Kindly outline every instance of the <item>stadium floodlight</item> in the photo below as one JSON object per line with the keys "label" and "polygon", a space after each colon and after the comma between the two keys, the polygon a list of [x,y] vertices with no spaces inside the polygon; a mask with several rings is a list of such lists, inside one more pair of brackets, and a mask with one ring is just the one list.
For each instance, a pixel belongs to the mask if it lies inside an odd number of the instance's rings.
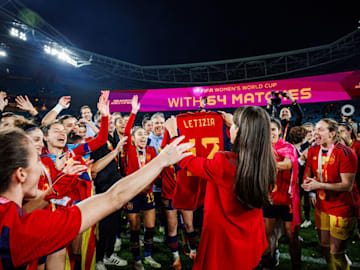
{"label": "stadium floodlight", "polygon": [[6,51],[1,49],[0,50],[0,57],[6,57],[7,55]]}
{"label": "stadium floodlight", "polygon": [[71,58],[71,56],[64,51],[66,50],[62,50],[58,55],[58,59],[74,66],[77,67],[77,61]]}
{"label": "stadium floodlight", "polygon": [[10,30],[10,35],[14,37],[16,37],[24,41],[26,41],[27,40],[26,33],[19,30],[13,27]]}
{"label": "stadium floodlight", "polygon": [[73,59],[70,55],[72,54],[70,51],[65,48],[61,48],[59,45],[59,48],[55,48],[48,45],[44,45],[44,49],[45,53],[50,54],[48,55],[56,56],[59,60],[67,63],[72,65],[76,67],[78,67],[78,65],[77,60]]}

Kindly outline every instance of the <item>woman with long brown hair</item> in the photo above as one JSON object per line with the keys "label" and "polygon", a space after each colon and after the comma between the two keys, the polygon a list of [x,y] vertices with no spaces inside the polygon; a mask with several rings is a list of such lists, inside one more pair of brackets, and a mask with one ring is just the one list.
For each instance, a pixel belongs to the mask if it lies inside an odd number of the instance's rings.
{"label": "woman with long brown hair", "polygon": [[[188,157],[178,164],[182,168],[186,169],[194,175],[207,180],[206,194],[204,205],[204,219],[198,252],[193,269],[252,269],[257,266],[267,245],[264,225],[261,208],[269,204],[269,191],[275,180],[276,172],[275,162],[272,152],[270,138],[270,120],[266,111],[259,107],[245,106],[236,110],[233,118],[228,114],[222,114],[231,121],[230,135],[233,147],[231,152],[216,152],[213,159],[209,159],[193,156]],[[165,125],[171,137],[177,136],[177,130],[176,119],[173,117],[168,119]]]}

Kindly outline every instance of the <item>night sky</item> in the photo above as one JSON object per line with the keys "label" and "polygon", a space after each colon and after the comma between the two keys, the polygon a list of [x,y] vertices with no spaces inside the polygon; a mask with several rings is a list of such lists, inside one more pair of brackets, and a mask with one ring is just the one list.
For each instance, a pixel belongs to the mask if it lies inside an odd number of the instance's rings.
{"label": "night sky", "polygon": [[71,40],[77,47],[133,63],[143,65],[178,64],[230,59],[253,56],[305,48],[329,43],[355,30],[359,25],[360,14],[359,10],[355,5],[356,1],[344,1],[340,2],[328,1],[321,4],[307,3],[303,1],[210,1],[180,1],[168,0],[164,1],[146,0],[104,0],[100,1],[88,0],[21,0],[25,5],[36,12],[43,18]]}

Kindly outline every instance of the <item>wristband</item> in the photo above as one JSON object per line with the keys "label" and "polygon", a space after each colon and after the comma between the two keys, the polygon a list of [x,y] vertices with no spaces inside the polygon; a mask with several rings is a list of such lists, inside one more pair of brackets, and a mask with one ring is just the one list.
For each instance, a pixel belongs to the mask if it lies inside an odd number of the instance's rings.
{"label": "wristband", "polygon": [[38,113],[36,109],[29,111],[30,114],[34,116]]}
{"label": "wristband", "polygon": [[52,110],[55,111],[58,115],[64,108],[59,104],[57,104]]}

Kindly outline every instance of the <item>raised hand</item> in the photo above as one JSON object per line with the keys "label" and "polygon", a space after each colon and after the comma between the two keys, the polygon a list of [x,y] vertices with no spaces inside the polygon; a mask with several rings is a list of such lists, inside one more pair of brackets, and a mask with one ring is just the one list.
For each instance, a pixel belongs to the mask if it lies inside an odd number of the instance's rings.
{"label": "raised hand", "polygon": [[116,150],[117,153],[120,153],[123,148],[123,146],[127,143],[127,139],[128,137],[126,136],[122,138],[121,139],[118,143],[115,150]]}
{"label": "raised hand", "polygon": [[291,102],[295,102],[295,100],[291,92],[289,90],[287,93],[286,91],[286,96]]}
{"label": "raised hand", "polygon": [[84,125],[88,123],[88,121],[84,118],[82,118],[78,120],[78,123]]}
{"label": "raised hand", "polygon": [[195,146],[194,145],[193,143],[184,143],[180,144],[180,143],[185,137],[186,136],[181,136],[173,141],[173,142],[165,147],[160,153],[158,157],[163,160],[162,161],[164,166],[167,167],[178,162],[184,158],[192,155],[192,152],[188,152],[186,151]]}
{"label": "raised hand", "polygon": [[67,161],[68,161],[70,157],[70,153],[69,152],[65,152],[67,153],[64,153],[64,155],[59,155],[56,157],[55,164],[55,168],[59,171],[63,170]]}
{"label": "raised hand", "polygon": [[17,107],[22,110],[30,112],[32,115],[36,115],[37,113],[37,111],[33,105],[30,101],[27,95],[25,95],[25,99],[23,96],[18,96],[15,98],[16,104],[17,102]]}
{"label": "raised hand", "polygon": [[80,175],[84,172],[88,170],[88,166],[86,165],[82,165],[80,161],[72,161],[64,167],[63,172],[64,173],[70,175]]}
{"label": "raised hand", "polygon": [[8,101],[6,92],[2,91],[0,93],[0,111],[3,111],[6,106],[8,105]]}
{"label": "raised hand", "polygon": [[138,96],[136,95],[134,95],[132,99],[131,106],[132,104],[132,113],[136,114],[139,111],[140,107],[140,103],[138,101]]}
{"label": "raised hand", "polygon": [[109,91],[102,91],[101,95],[98,102],[97,107],[101,115],[101,116],[105,117],[109,115],[109,103],[108,99],[109,95]]}
{"label": "raised hand", "polygon": [[177,125],[176,117],[174,116],[172,116],[166,120],[164,124],[164,127],[168,130],[170,137],[173,137],[178,136]]}
{"label": "raised hand", "polygon": [[233,124],[233,115],[231,113],[227,113],[223,111],[218,111],[222,117],[226,126],[231,127]]}
{"label": "raised hand", "polygon": [[72,96],[64,96],[60,98],[58,102],[59,105],[64,109],[68,109],[70,107],[71,97]]}

